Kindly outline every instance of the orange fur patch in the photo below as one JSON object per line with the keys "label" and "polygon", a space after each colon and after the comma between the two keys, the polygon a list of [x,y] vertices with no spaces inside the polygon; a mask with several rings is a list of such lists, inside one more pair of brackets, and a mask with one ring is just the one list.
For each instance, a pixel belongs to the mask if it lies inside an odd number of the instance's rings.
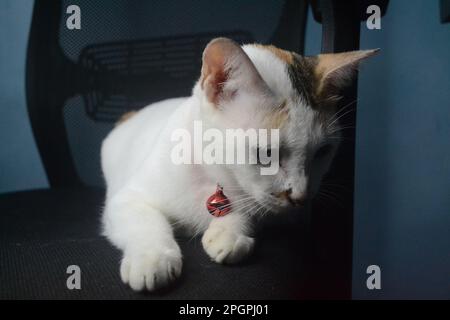
{"label": "orange fur patch", "polygon": [[279,192],[275,194],[275,198],[276,197],[280,199],[287,200],[289,199],[290,192],[288,191],[281,191],[283,192]]}
{"label": "orange fur patch", "polygon": [[277,129],[281,128],[287,120],[289,115],[288,110],[286,107],[286,101],[284,101],[277,109],[268,116],[267,121],[267,126],[268,128]]}
{"label": "orange fur patch", "polygon": [[334,78],[333,81],[339,84],[339,81],[344,80],[350,76],[357,67],[359,62],[377,53],[378,49],[373,50],[366,50],[354,51],[330,54],[318,54],[318,62],[315,69],[315,77],[319,80],[319,84],[317,88],[317,92],[321,92],[326,82],[330,78]]}
{"label": "orange fur patch", "polygon": [[130,111],[122,115],[118,121],[116,122],[116,126],[121,124],[128,120],[129,119],[137,113],[137,111]]}

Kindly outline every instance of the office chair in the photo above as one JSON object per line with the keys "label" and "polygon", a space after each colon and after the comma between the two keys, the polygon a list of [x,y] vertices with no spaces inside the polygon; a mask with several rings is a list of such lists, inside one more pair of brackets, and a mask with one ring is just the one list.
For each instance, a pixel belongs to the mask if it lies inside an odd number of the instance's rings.
{"label": "office chair", "polygon": [[[222,266],[209,261],[198,239],[178,239],[185,259],[181,278],[169,289],[153,293],[136,293],[121,282],[119,275],[120,252],[111,246],[100,234],[100,218],[104,196],[104,183],[101,175],[99,154],[101,142],[122,114],[162,99],[188,95],[200,72],[202,49],[211,38],[224,35],[242,43],[251,42],[268,43],[303,54],[308,2],[295,0],[254,2],[164,1],[89,0],[48,2],[44,0],[35,0],[27,57],[26,84],[28,110],[34,135],[50,185],[49,189],[11,193],[0,196],[1,274],[0,298],[69,299],[249,299],[351,298],[351,287],[354,145],[348,138],[339,152],[330,176],[345,181],[350,192],[343,194],[343,205],[331,213],[313,201],[308,212],[290,216],[284,221],[270,221],[262,225],[255,253],[247,262],[234,266]],[[356,1],[312,1],[315,18],[323,23],[323,52],[334,52],[358,49],[361,5]],[[77,264],[82,270],[81,290],[69,290],[66,285],[67,267]],[[81,30],[66,29],[67,7],[76,4],[81,8]],[[352,101],[356,95],[356,84],[347,91],[346,101]],[[350,113],[343,119],[348,126],[355,122],[355,113]],[[347,138],[354,137],[354,129],[345,133]]]}

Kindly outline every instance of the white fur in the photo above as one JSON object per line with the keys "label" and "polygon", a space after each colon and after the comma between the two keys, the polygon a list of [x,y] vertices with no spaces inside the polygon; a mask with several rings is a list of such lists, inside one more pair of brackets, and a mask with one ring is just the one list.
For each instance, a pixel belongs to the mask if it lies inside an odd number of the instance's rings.
{"label": "white fur", "polygon": [[[309,177],[304,171],[308,153],[325,140],[325,128],[313,120],[317,112],[302,102],[292,86],[284,63],[269,51],[251,46],[243,46],[246,52],[269,88],[269,92],[258,92],[258,87],[251,90],[241,90],[234,99],[215,109],[208,101],[199,84],[195,86],[191,97],[166,100],[148,106],[114,129],[103,142],[101,154],[103,171],[107,185],[107,195],[103,218],[104,233],[124,254],[120,271],[122,280],[136,290],[146,289],[151,290],[165,285],[180,275],[182,266],[182,254],[173,236],[173,227],[183,227],[191,233],[204,233],[202,243],[207,254],[215,261],[221,263],[231,263],[239,261],[249,254],[255,241],[251,236],[251,215],[277,210],[288,206],[287,202],[270,195],[292,187],[294,197],[306,191]],[[260,128],[265,115],[269,114],[281,101],[286,101],[289,109],[289,120],[281,130],[281,140],[291,151],[290,156],[282,161],[282,166],[276,176],[260,176],[255,165],[235,166],[175,165],[171,162],[170,153],[173,144],[170,139],[172,131],[182,127],[192,133],[193,120],[202,120],[205,126],[223,130],[229,127]],[[224,186],[224,191],[234,205],[231,214],[215,219],[207,212],[205,201],[214,192],[218,181]],[[251,86],[247,81],[246,74],[241,72],[228,84],[238,89],[244,84]]]}

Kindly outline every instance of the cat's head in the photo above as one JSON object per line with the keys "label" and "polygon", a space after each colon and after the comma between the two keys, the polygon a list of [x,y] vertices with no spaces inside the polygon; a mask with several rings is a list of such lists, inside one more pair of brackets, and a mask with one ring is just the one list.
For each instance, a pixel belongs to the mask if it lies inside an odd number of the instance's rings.
{"label": "cat's head", "polygon": [[218,38],[211,41],[204,50],[202,72],[196,90],[202,101],[202,112],[211,125],[220,129],[230,128],[279,129],[279,146],[271,146],[270,152],[279,154],[279,168],[275,175],[261,175],[260,164],[251,164],[228,166],[239,186],[260,203],[274,210],[303,203],[317,193],[322,179],[329,167],[340,140],[340,128],[337,111],[341,91],[350,81],[360,61],[374,54],[377,50],[356,51],[334,54],[323,54],[311,57],[304,57],[272,46],[250,45],[240,46],[232,40],[224,38]]}

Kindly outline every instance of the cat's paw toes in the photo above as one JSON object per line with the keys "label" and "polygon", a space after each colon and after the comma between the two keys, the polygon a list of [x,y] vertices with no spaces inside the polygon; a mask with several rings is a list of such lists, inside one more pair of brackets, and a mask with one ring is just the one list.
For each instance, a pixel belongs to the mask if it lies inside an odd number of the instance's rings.
{"label": "cat's paw toes", "polygon": [[149,251],[141,252],[125,253],[124,257],[121,264],[120,271],[121,278],[124,283],[129,284],[132,289],[136,291],[148,290],[151,291],[166,286],[180,276],[182,267],[182,259],[180,251],[169,249],[170,250]]}
{"label": "cat's paw toes", "polygon": [[202,244],[207,254],[217,263],[236,263],[242,260],[251,253],[254,245],[254,238],[232,232],[222,228],[209,228],[204,234],[202,238]]}

